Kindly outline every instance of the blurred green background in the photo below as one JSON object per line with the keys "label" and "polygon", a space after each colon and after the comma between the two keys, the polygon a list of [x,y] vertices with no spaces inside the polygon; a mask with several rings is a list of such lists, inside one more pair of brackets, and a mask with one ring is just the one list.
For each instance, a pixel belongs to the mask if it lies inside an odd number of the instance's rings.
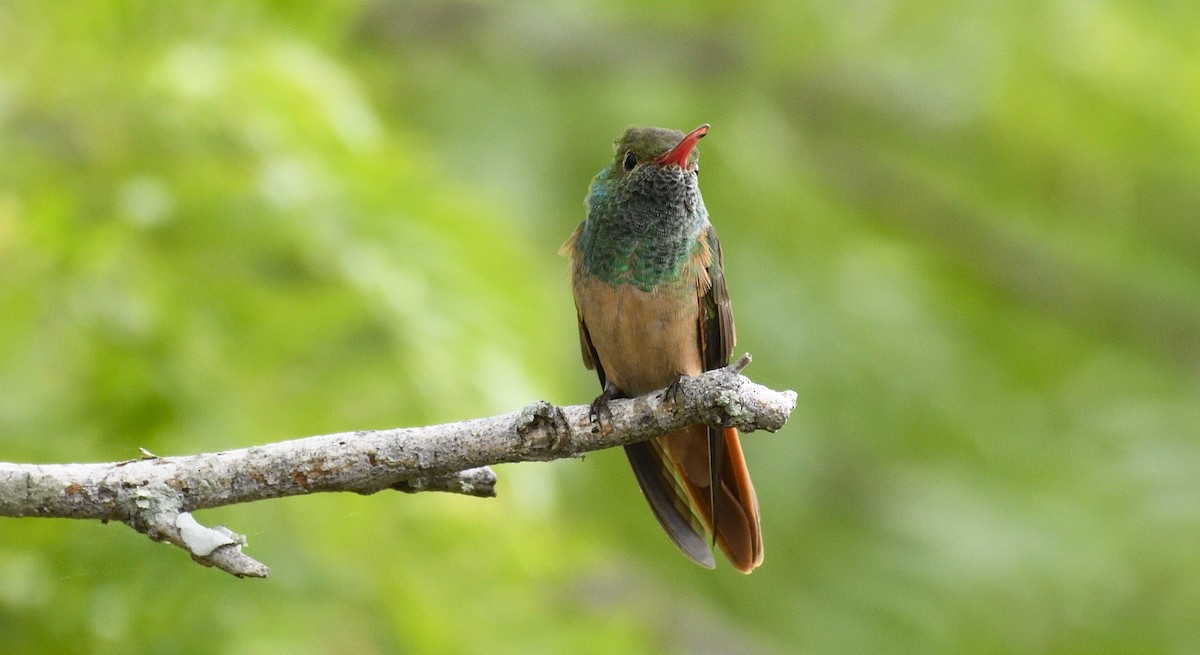
{"label": "blurred green background", "polygon": [[1082,0],[1048,3],[899,1],[627,2],[46,2],[0,0],[0,461],[98,461],[217,450],[342,430],[430,424],[515,410],[536,399],[582,405],[599,389],[580,361],[566,263],[555,251],[582,217],[585,187],[626,125],[714,126],[702,147],[705,199],[723,242],[742,351],[756,355],[749,376],[800,395],[787,430],[744,438],[763,511],[766,563],[752,576],[691,566],[660,533],[618,451],[571,461],[500,466],[500,498],[323,495],[205,511],[198,518],[249,534],[251,554],[273,567],[268,581],[239,581],[118,525],[0,518],[0,628],[4,653],[422,653],[429,652],[596,653],[1189,653],[1200,643],[1200,79],[1195,3]]}

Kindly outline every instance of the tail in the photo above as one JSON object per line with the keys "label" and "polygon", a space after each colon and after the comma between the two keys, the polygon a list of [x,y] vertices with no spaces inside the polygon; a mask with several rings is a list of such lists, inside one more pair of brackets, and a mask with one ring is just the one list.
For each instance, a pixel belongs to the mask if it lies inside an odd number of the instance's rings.
{"label": "tail", "polygon": [[745,462],[736,429],[696,425],[651,441],[626,446],[626,452],[643,493],[660,524],[679,549],[697,564],[711,569],[715,563],[704,533],[709,534],[737,570],[744,573],[751,573],[764,560],[757,499]]}

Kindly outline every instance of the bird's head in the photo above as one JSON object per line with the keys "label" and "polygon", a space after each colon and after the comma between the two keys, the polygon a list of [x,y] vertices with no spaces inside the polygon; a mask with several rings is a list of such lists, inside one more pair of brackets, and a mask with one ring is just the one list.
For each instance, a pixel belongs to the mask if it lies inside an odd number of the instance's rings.
{"label": "bird's head", "polygon": [[695,172],[698,168],[698,152],[696,148],[698,141],[706,135],[709,128],[709,124],[704,124],[686,134],[676,130],[653,127],[645,128],[629,128],[614,144],[615,157],[611,165],[613,174],[628,175],[633,173],[640,167],[650,166],[663,167],[675,166],[687,172]]}
{"label": "bird's head", "polygon": [[697,204],[699,157],[696,145],[707,133],[709,127],[706,123],[686,134],[677,130],[654,127],[628,129],[614,144],[614,158],[594,180],[588,201],[590,209],[603,213],[649,212],[659,214],[668,211],[668,207],[677,207],[687,212],[694,211]]}

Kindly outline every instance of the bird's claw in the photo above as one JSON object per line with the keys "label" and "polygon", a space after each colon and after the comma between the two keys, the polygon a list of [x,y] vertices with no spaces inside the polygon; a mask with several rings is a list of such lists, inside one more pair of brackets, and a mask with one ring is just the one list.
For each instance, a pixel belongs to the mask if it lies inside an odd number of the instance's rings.
{"label": "bird's claw", "polygon": [[613,418],[611,409],[609,405],[615,394],[613,389],[606,387],[604,391],[590,404],[589,413],[590,420],[595,423],[602,433],[609,433],[613,428]]}
{"label": "bird's claw", "polygon": [[687,377],[681,374],[663,390],[661,397],[664,403],[673,405],[677,405],[681,404],[683,397],[681,382]]}

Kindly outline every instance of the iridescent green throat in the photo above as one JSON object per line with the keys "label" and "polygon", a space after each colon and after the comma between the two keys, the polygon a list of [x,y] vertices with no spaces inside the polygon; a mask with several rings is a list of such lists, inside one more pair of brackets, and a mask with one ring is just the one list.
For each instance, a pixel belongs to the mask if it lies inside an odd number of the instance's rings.
{"label": "iridescent green throat", "polygon": [[708,220],[693,174],[679,169],[650,166],[634,175],[613,175],[611,166],[602,171],[593,182],[587,201],[588,215],[577,242],[577,254],[587,272],[610,284],[630,284],[645,292],[684,279],[695,272],[689,270],[702,250],[699,237]]}

